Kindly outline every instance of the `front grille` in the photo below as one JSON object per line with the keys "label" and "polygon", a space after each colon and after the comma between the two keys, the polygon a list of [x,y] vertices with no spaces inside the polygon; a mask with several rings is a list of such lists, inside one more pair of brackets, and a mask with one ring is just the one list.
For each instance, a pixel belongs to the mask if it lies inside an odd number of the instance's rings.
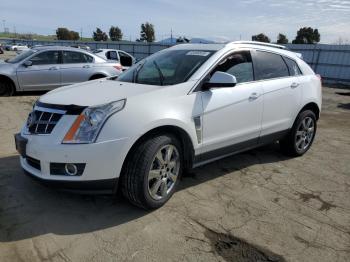
{"label": "front grille", "polygon": [[41,171],[41,169],[40,160],[35,159],[27,156],[26,159],[26,160],[28,164],[29,165],[34,168]]}
{"label": "front grille", "polygon": [[[36,110],[32,112],[32,116],[29,116],[27,124],[28,128],[28,131],[32,134],[50,134],[62,116],[62,114],[58,113],[48,112]],[[30,124],[30,117],[32,117],[32,121]]]}

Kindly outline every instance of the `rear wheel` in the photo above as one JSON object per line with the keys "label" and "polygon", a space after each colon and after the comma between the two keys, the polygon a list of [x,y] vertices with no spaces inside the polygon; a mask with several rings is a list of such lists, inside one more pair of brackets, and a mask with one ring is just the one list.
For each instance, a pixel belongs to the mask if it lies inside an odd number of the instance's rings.
{"label": "rear wheel", "polygon": [[153,209],[158,208],[165,204],[174,193],[182,172],[183,162],[183,158],[181,145],[177,139],[170,135],[162,135],[150,139],[140,144],[127,161],[122,178],[121,183],[123,195],[132,203],[146,209]]}
{"label": "rear wheel", "polygon": [[9,81],[5,79],[0,78],[0,96],[10,96],[14,95],[15,91],[13,84]]}
{"label": "rear wheel", "polygon": [[313,142],[316,133],[317,125],[316,117],[314,113],[310,110],[305,110],[299,114],[288,136],[280,142],[282,151],[288,155],[293,156],[300,156],[307,152],[310,148]]}
{"label": "rear wheel", "polygon": [[97,75],[93,75],[92,78],[91,76],[89,80],[94,80],[102,78],[105,78],[106,76],[99,74]]}

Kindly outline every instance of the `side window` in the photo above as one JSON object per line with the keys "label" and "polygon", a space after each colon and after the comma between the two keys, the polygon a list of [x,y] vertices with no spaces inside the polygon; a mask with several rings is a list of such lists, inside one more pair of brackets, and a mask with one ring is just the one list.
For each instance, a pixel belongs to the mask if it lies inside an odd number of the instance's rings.
{"label": "side window", "polygon": [[32,63],[32,65],[41,65],[58,64],[59,62],[59,51],[47,51],[38,54],[31,58],[30,60]]}
{"label": "side window", "polygon": [[63,62],[64,64],[81,63],[91,63],[93,62],[93,58],[90,56],[84,53],[71,51],[63,51]]}
{"label": "side window", "polygon": [[303,75],[302,74],[302,72],[301,72],[299,67],[295,61],[286,57],[283,57],[288,67],[290,75],[293,76]]}
{"label": "side window", "polygon": [[113,60],[119,60],[118,57],[117,52],[115,51],[109,51],[108,59]]}
{"label": "side window", "polygon": [[237,81],[237,83],[242,83],[247,82],[254,81],[254,74],[252,60],[251,55],[249,51],[244,51],[242,52],[238,52],[231,55],[230,55],[220,62],[220,64],[216,67],[212,73],[212,74],[216,72],[217,71],[225,72],[230,74],[236,77]]}
{"label": "side window", "polygon": [[119,52],[120,60],[120,62],[122,66],[126,66],[128,67],[132,66],[132,58],[128,55],[122,52]]}
{"label": "side window", "polygon": [[255,61],[256,77],[257,80],[271,79],[276,78],[285,77],[289,76],[289,72],[286,64],[280,55],[267,52],[260,51],[256,51]]}

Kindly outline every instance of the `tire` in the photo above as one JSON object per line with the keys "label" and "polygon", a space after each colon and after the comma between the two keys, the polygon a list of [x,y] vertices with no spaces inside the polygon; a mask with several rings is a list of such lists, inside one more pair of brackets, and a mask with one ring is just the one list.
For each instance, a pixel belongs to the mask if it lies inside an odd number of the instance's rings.
{"label": "tire", "polygon": [[[159,208],[169,200],[175,191],[183,170],[183,153],[181,143],[173,135],[159,135],[143,142],[138,146],[127,160],[121,179],[121,187],[123,195],[133,204],[147,210]],[[168,162],[165,157],[168,152],[170,157]],[[165,160],[162,165],[160,160]]]}
{"label": "tire", "polygon": [[7,80],[1,79],[0,77],[0,97],[3,96],[13,96],[15,94],[15,90],[13,84]]}
{"label": "tire", "polygon": [[317,122],[316,117],[314,112],[310,110],[305,110],[300,113],[297,118],[292,128],[287,137],[280,141],[281,148],[282,152],[289,156],[295,156],[293,157],[301,156],[307,152],[311,147],[315,137],[317,129]]}

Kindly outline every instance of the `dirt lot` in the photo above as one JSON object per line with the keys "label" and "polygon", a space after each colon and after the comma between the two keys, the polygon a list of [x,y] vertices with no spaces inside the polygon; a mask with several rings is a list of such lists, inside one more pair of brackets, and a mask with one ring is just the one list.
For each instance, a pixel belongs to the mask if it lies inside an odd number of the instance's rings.
{"label": "dirt lot", "polygon": [[195,170],[182,179],[180,189],[164,207],[150,213],[134,207],[122,199],[117,199],[107,196],[82,196],[55,191],[37,184],[22,173],[13,143],[13,134],[19,130],[36,98],[32,96],[22,96],[0,99],[0,261],[222,261],[349,261],[350,252],[350,101],[349,90],[324,88],[324,105],[317,136],[312,148],[304,157],[289,159],[280,154],[277,144],[224,159]]}
{"label": "dirt lot", "polygon": [[5,49],[4,54],[0,54],[0,60],[5,60],[13,57],[16,56],[16,52],[12,51],[6,51]]}

